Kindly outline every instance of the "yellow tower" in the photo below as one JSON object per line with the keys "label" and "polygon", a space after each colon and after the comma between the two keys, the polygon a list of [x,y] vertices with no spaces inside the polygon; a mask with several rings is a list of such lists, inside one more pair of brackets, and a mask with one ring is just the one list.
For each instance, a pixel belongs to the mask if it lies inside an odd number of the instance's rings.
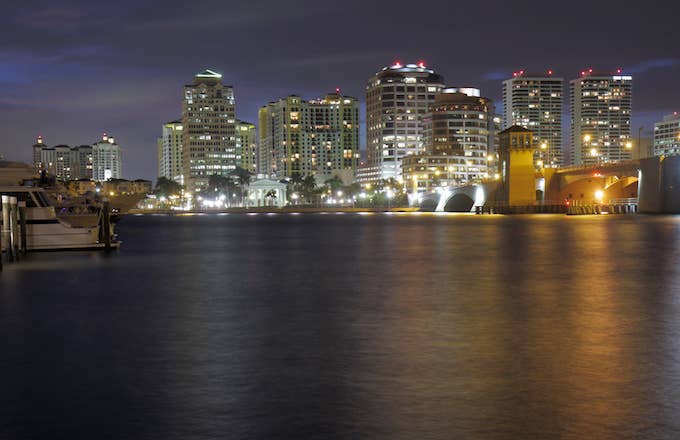
{"label": "yellow tower", "polygon": [[536,203],[536,183],[534,162],[533,133],[528,129],[518,126],[513,126],[499,133],[499,155],[501,178],[501,182],[499,190],[500,202],[507,202],[508,206],[521,206],[532,205]]}

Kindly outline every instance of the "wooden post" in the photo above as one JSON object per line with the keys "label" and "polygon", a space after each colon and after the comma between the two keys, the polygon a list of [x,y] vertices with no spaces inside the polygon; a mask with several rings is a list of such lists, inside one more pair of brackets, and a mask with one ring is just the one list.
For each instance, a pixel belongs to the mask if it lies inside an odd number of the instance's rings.
{"label": "wooden post", "polygon": [[26,207],[26,203],[27,202],[23,201],[18,202],[19,214],[19,218],[21,237],[21,242],[20,240],[21,248],[21,253],[26,255],[27,249],[27,230]]}
{"label": "wooden post", "polygon": [[11,248],[11,261],[15,261],[18,260],[17,249],[18,251],[17,234],[17,214],[16,210],[17,204],[17,198],[13,196],[9,198],[9,227],[10,237],[9,244]]}
{"label": "wooden post", "polygon": [[3,222],[2,228],[0,228],[0,271],[2,271],[2,244],[4,232],[4,224],[5,226],[4,219],[4,202],[4,197],[6,196],[1,196],[0,201],[0,218]]}
{"label": "wooden post", "polygon": [[11,253],[10,228],[10,215],[9,200],[9,196],[5,195],[1,195],[2,211],[2,237],[5,244],[7,259],[7,261],[11,261]]}
{"label": "wooden post", "polygon": [[106,250],[110,250],[111,248],[110,218],[110,204],[108,200],[104,200],[102,210],[103,208],[102,217],[103,238],[104,240]]}

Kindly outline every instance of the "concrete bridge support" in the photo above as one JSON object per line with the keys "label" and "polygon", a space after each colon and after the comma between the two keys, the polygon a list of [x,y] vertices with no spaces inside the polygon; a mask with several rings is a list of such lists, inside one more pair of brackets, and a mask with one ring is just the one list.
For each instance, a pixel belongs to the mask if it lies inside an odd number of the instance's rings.
{"label": "concrete bridge support", "polygon": [[680,156],[664,156],[641,159],[640,164],[639,197],[639,212],[644,213],[664,213],[675,214],[680,213]]}

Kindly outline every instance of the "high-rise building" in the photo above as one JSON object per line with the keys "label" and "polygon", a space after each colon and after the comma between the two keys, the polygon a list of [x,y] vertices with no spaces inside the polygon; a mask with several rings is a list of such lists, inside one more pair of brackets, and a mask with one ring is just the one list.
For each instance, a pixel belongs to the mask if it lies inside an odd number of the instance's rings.
{"label": "high-rise building", "polygon": [[422,120],[438,93],[444,88],[443,78],[423,63],[403,65],[397,62],[391,66],[384,68],[369,79],[366,89],[367,168],[378,168],[380,177],[402,179],[401,161],[406,156],[421,153],[424,149],[424,132]]}
{"label": "high-rise building", "polygon": [[663,155],[675,155],[680,154],[680,115],[677,111],[672,114],[664,117],[662,121],[656,123],[654,130],[654,155],[658,156]]}
{"label": "high-rise building", "polygon": [[359,118],[358,101],[354,98],[334,93],[320,99],[307,101],[293,95],[268,104],[259,110],[260,138],[259,172],[263,174],[275,175],[280,178],[289,177],[296,173],[302,176],[313,175],[321,180],[336,176],[348,182],[353,180],[359,155]]}
{"label": "high-rise building", "polygon": [[254,124],[245,121],[237,120],[236,123],[236,131],[237,155],[240,157],[239,166],[244,169],[254,174],[257,174],[257,147],[256,128]]}
{"label": "high-rise building", "polygon": [[430,191],[439,186],[445,187],[459,185],[481,180],[489,177],[489,167],[494,165],[495,156],[493,155],[496,138],[497,125],[494,121],[494,105],[490,99],[482,97],[479,88],[447,88],[436,95],[428,113],[423,118],[425,152],[405,156],[402,161],[403,178],[407,185],[417,191]]}
{"label": "high-rise building", "polygon": [[550,167],[558,167],[563,163],[562,144],[563,135],[562,128],[563,94],[563,78],[553,77],[553,71],[549,70],[544,74],[528,73],[522,70],[513,73],[513,77],[503,81],[503,107],[504,111],[503,124],[503,130],[513,126],[521,126],[532,131],[535,137],[534,144],[538,147],[535,156],[535,161],[541,161],[543,166]]}
{"label": "high-rise building", "polygon": [[80,145],[82,146],[72,148],[72,163],[73,179],[93,179],[93,147],[90,145]]}
{"label": "high-rise building", "polygon": [[93,180],[98,181],[105,181],[111,179],[118,179],[122,178],[122,163],[120,146],[116,143],[114,138],[104,133],[100,142],[92,144],[92,152]]}
{"label": "high-rise building", "polygon": [[623,75],[619,69],[615,74],[593,73],[592,68],[581,72],[580,77],[571,81],[570,99],[571,103],[571,139],[572,163],[576,165],[588,165],[626,160],[630,160],[632,148],[631,138],[632,76]]}
{"label": "high-rise building", "polygon": [[182,155],[183,151],[182,145],[183,139],[183,128],[182,121],[176,120],[164,124],[162,128],[162,137],[158,139],[158,176],[173,180],[180,184],[184,184]]}
{"label": "high-rise building", "polygon": [[77,179],[92,179],[92,147],[88,145],[72,148],[67,145],[59,145],[51,147],[44,143],[40,135],[32,148],[34,166],[37,172],[44,172],[49,176],[54,177],[58,180],[65,181]]}
{"label": "high-rise building", "polygon": [[227,175],[235,169],[239,161],[236,145],[236,133],[235,104],[233,87],[222,85],[222,75],[210,70],[206,70],[194,76],[193,84],[185,85],[182,109],[183,143],[182,150],[184,183],[191,190],[197,190],[206,186],[210,175]]}

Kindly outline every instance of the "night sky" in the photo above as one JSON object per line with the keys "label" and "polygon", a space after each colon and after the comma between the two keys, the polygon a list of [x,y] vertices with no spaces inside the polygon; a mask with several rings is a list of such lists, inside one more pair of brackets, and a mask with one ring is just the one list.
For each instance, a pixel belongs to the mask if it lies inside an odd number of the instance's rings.
{"label": "night sky", "polygon": [[235,86],[237,117],[256,123],[257,109],[268,101],[294,93],[310,99],[338,88],[364,101],[364,85],[369,76],[394,61],[415,62],[422,59],[444,77],[449,85],[468,85],[480,87],[484,95],[501,102],[501,81],[519,69],[542,71],[551,68],[568,83],[585,67],[609,71],[619,67],[634,75],[634,134],[641,123],[649,136],[654,121],[680,108],[680,1],[628,2],[594,1],[589,2],[485,1],[283,1],[279,0],[221,1],[27,1],[3,0],[0,15],[0,154],[11,160],[30,161],[30,147],[39,133],[49,144],[92,144],[105,131],[114,136],[123,149],[125,178],[156,178],[156,142],[162,123],[180,117],[182,86],[207,67],[223,73],[225,83]]}

